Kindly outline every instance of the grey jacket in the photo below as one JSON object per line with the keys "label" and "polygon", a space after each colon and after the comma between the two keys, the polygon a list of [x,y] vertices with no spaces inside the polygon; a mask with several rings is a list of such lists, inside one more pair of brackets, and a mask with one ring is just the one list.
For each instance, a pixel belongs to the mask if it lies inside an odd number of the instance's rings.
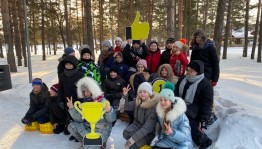
{"label": "grey jacket", "polygon": [[131,136],[136,143],[139,141],[139,144],[136,145],[139,147],[149,142],[141,142],[141,140],[145,140],[146,141],[145,137],[146,137],[149,135],[154,135],[157,121],[156,106],[158,102],[158,95],[154,93],[153,94],[150,98],[150,100],[146,102],[142,102],[142,100],[141,99],[137,97],[135,101],[128,102],[128,101],[127,97],[123,97],[125,98],[125,110],[128,111],[134,111],[134,122],[128,126],[127,127],[125,130],[126,132],[131,133]]}
{"label": "grey jacket", "polygon": [[[96,124],[95,127],[95,132],[100,134],[103,139],[103,140],[107,140],[109,138],[112,128],[112,121],[113,123],[116,119],[116,113],[112,107],[111,106],[111,110],[103,115],[104,118],[99,120]],[[73,109],[69,109],[69,112],[74,121],[79,122],[83,122],[85,129],[85,131],[83,127],[82,127],[79,129],[77,129],[83,138],[86,134],[86,132],[90,132],[91,128],[89,123],[85,121],[83,121],[82,116],[74,107]],[[106,100],[104,97],[101,102],[105,102]],[[90,114],[92,114],[91,112]]]}

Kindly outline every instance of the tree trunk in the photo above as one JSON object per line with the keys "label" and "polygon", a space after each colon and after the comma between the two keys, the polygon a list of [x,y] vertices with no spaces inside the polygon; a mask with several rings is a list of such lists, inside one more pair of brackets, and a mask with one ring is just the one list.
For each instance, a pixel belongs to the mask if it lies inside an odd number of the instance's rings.
{"label": "tree trunk", "polygon": [[44,18],[45,20],[44,15],[44,2],[45,1],[41,0],[41,30],[42,44],[42,59],[43,61],[46,60],[45,45],[45,29],[44,24],[45,26],[44,22]]}
{"label": "tree trunk", "polygon": [[75,21],[77,21],[78,35],[79,45],[82,45],[81,35],[81,31],[79,19],[78,12],[78,1],[76,0],[76,10],[77,8],[76,12],[77,16],[77,20]]}
{"label": "tree trunk", "polygon": [[152,36],[152,23],[153,21],[152,20],[153,14],[154,0],[148,0],[147,7],[148,5],[148,10],[147,15],[149,26],[149,33],[147,41],[147,45],[148,44],[151,42]]}
{"label": "tree trunk", "polygon": [[228,0],[228,8],[227,19],[225,33],[224,46],[223,51],[223,55],[222,59],[227,59],[227,53],[228,41],[229,37],[231,38],[230,30],[231,20],[232,4],[233,0]]}
{"label": "tree trunk", "polygon": [[182,38],[182,34],[183,28],[182,29],[183,21],[183,0],[179,0],[178,3],[179,3],[178,6],[178,22],[179,34],[178,32],[179,38]]}
{"label": "tree trunk", "polygon": [[4,58],[2,45],[2,38],[0,38],[0,58]]}
{"label": "tree trunk", "polygon": [[18,11],[19,17],[19,24],[20,34],[21,40],[22,50],[24,63],[24,67],[27,67],[28,66],[27,61],[27,57],[26,44],[25,31],[24,18],[23,7],[22,0],[17,0]]}
{"label": "tree trunk", "polygon": [[2,22],[3,26],[3,30],[5,42],[6,46],[5,45],[7,52],[7,61],[10,66],[10,71],[13,72],[17,72],[16,61],[15,63],[15,58],[13,50],[13,46],[11,34],[10,19],[9,13],[8,0],[2,0],[1,3]]}
{"label": "tree trunk", "polygon": [[259,32],[259,42],[258,49],[257,62],[260,62],[261,64],[261,58],[262,44],[262,12],[261,10],[260,19],[260,24],[259,29],[260,27]]}
{"label": "tree trunk", "polygon": [[174,18],[174,16],[175,12],[174,14],[175,1],[173,0],[168,0],[167,5],[167,29],[168,37],[170,37],[174,38],[175,36],[175,29],[174,25],[175,27],[174,21],[175,16]]}
{"label": "tree trunk", "polygon": [[104,0],[99,0],[99,28],[100,36],[99,34],[100,45],[100,49],[102,49],[102,42],[104,41],[103,26],[103,21],[104,23],[103,19],[104,21],[103,16],[104,11],[103,10],[103,6]]}
{"label": "tree trunk", "polygon": [[86,0],[86,14],[87,18],[86,16],[87,27],[86,25],[87,31],[87,43],[89,46],[92,52],[93,57],[95,58],[94,55],[94,48],[93,35],[93,31],[92,18],[91,11],[92,13],[91,6],[91,0]]}
{"label": "tree trunk", "polygon": [[[37,55],[37,47],[36,32],[36,25],[35,21],[36,22],[35,15],[34,11],[35,13],[35,8],[33,13],[32,14],[33,31],[33,42],[34,50],[34,54]],[[32,1],[33,5],[35,5],[34,1]]]}
{"label": "tree trunk", "polygon": [[214,40],[217,52],[218,57],[220,60],[220,52],[221,48],[222,36],[223,25],[224,17],[225,6],[226,0],[219,0],[217,8],[217,12],[215,24],[214,33]]}
{"label": "tree trunk", "polygon": [[16,54],[17,58],[18,66],[22,66],[22,57],[21,46],[20,42],[21,43],[20,39],[19,28],[18,24],[17,9],[16,0],[12,0],[12,11],[13,13],[12,18],[14,30],[14,36],[15,46]]}
{"label": "tree trunk", "polygon": [[255,55],[255,51],[257,42],[257,38],[259,27],[259,18],[261,6],[261,0],[259,0],[257,12],[257,16],[255,28],[255,33],[253,42],[251,55],[251,59],[254,59]]}
{"label": "tree trunk", "polygon": [[199,8],[199,0],[197,0],[196,8],[197,6],[196,10],[197,8],[196,12],[197,10],[195,20],[196,23],[195,24],[195,29],[199,28],[198,27],[198,23],[196,22],[198,22],[198,18]]}
{"label": "tree trunk", "polygon": [[117,36],[120,37],[120,19],[121,21],[120,16],[120,11],[121,13],[120,8],[120,0],[117,0]]}
{"label": "tree trunk", "polygon": [[246,7],[245,11],[246,10],[245,18],[245,22],[244,37],[245,40],[244,41],[243,53],[242,57],[247,57],[248,45],[248,26],[249,12],[249,4],[250,0],[246,0]]}
{"label": "tree trunk", "polygon": [[205,3],[205,9],[203,23],[203,31],[206,31],[206,27],[208,12],[209,4],[209,0],[206,0]]}
{"label": "tree trunk", "polygon": [[72,42],[70,29],[70,25],[68,13],[68,9],[67,0],[64,0],[64,7],[65,9],[64,14],[66,25],[66,31],[67,41],[67,45],[68,47],[72,47]]}
{"label": "tree trunk", "polygon": [[85,27],[87,27],[86,23],[87,25],[86,20],[87,22],[87,15],[86,11],[87,13],[86,1],[83,0],[82,3],[82,26],[83,40],[83,45],[87,44],[88,43],[87,38],[87,28]]}
{"label": "tree trunk", "polygon": [[188,42],[190,40],[191,32],[191,26],[192,28],[191,23],[192,25],[191,20],[191,10],[192,12],[191,5],[191,0],[187,0],[186,3],[186,11],[185,9],[186,13],[187,16],[189,16],[184,18],[186,18],[186,22],[187,22],[185,26],[186,26],[186,33],[184,37],[187,39]]}

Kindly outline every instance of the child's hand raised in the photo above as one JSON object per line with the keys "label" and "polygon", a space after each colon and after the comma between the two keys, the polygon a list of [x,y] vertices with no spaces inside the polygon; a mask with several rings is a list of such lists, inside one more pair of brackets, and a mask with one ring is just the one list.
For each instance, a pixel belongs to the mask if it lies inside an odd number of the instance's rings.
{"label": "child's hand raised", "polygon": [[67,97],[67,105],[69,109],[73,109],[74,107],[72,97],[71,95],[70,100],[67,96],[66,99]]}
{"label": "child's hand raised", "polygon": [[105,109],[105,112],[110,112],[111,108],[112,107],[108,104],[107,103],[104,109]]}
{"label": "child's hand raised", "polygon": [[173,133],[171,126],[170,128],[170,123],[165,123],[164,121],[165,133],[167,135],[171,135],[169,134]]}
{"label": "child's hand raised", "polygon": [[126,96],[127,96],[129,91],[131,88],[130,89],[130,84],[128,84],[128,86],[123,88],[123,95]]}

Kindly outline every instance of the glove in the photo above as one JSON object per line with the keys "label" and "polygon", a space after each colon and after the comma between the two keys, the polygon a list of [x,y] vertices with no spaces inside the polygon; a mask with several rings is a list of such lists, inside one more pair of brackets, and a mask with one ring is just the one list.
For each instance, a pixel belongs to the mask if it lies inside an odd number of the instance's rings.
{"label": "glove", "polygon": [[118,109],[120,112],[121,113],[125,112],[124,111],[125,103],[125,99],[124,98],[120,98],[122,99],[120,100]]}
{"label": "glove", "polygon": [[127,141],[125,145],[126,148],[129,149],[135,142],[131,136]]}
{"label": "glove", "polygon": [[207,126],[205,121],[201,121],[201,128],[207,129]]}
{"label": "glove", "polygon": [[21,121],[22,123],[27,125],[31,126],[33,121],[33,116],[25,116]]}
{"label": "glove", "polygon": [[212,80],[211,84],[214,88],[217,84],[217,82],[213,82]]}

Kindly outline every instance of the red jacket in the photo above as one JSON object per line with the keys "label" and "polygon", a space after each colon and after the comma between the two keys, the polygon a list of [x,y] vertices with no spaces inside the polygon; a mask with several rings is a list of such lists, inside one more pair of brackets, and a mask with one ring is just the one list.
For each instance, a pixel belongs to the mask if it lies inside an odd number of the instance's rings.
{"label": "red jacket", "polygon": [[180,52],[180,54],[179,55],[175,55],[171,50],[171,55],[169,63],[171,66],[175,76],[179,77],[184,75],[185,73],[185,72],[187,65],[189,62],[187,58],[187,56],[185,52]]}
{"label": "red jacket", "polygon": [[161,55],[160,50],[157,50],[157,51],[153,53],[153,52],[150,51],[148,56],[146,58],[147,63],[147,67],[149,71],[150,74],[156,72],[158,68],[160,63],[160,59]]}

